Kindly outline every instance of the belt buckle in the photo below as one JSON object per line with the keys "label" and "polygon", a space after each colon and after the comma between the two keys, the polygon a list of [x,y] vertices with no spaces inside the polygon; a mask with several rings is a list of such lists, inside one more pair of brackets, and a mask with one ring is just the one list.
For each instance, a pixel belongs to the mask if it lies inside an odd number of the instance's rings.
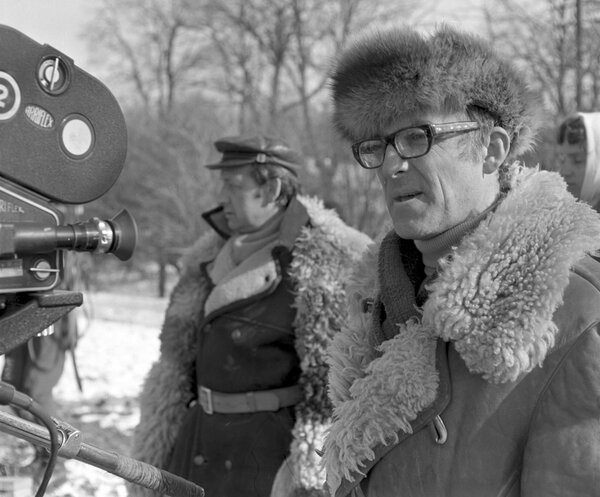
{"label": "belt buckle", "polygon": [[210,415],[214,413],[213,406],[212,391],[208,388],[201,385],[199,389],[200,397],[200,401],[205,413]]}

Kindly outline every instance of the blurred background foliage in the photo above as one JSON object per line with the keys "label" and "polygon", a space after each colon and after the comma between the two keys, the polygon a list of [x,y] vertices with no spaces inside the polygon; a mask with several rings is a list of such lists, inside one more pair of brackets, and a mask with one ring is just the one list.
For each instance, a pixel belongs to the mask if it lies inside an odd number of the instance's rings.
{"label": "blurred background foliage", "polygon": [[[342,142],[331,126],[331,108],[328,91],[328,73],[332,59],[353,34],[376,24],[408,24],[428,31],[441,19],[435,13],[451,6],[451,16],[444,21],[473,30],[492,41],[496,48],[521,66],[533,87],[542,95],[545,126],[536,149],[523,160],[553,170],[554,128],[561,118],[577,110],[600,110],[600,3],[596,0],[497,0],[472,3],[435,0],[103,0],[94,20],[85,30],[85,43],[89,43],[96,67],[103,68],[95,75],[108,85],[123,107],[128,127],[128,155],[124,170],[114,187],[100,199],[85,206],[86,214],[109,217],[124,206],[135,216],[139,230],[138,248],[128,268],[143,273],[160,271],[159,292],[163,292],[164,268],[208,228],[199,215],[216,204],[216,177],[202,166],[218,157],[211,144],[222,136],[260,133],[282,137],[305,155],[307,165],[301,177],[306,194],[318,196],[335,208],[348,223],[371,235],[379,234],[387,219],[375,176],[355,165],[348,144]],[[98,258],[96,264],[112,264],[106,258]]]}

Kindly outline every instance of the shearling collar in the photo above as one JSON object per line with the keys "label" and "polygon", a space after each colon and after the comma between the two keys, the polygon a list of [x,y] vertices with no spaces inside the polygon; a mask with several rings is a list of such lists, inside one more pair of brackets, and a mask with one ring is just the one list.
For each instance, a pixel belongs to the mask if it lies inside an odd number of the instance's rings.
{"label": "shearling collar", "polygon": [[[234,302],[238,302],[263,293],[277,285],[281,278],[280,269],[272,254],[272,250],[278,246],[284,246],[291,251],[297,238],[300,234],[301,230],[309,221],[309,217],[306,206],[294,197],[285,211],[277,238],[251,255],[236,267],[220,281],[216,285],[208,297],[205,304],[205,314],[207,315]],[[226,246],[221,250],[226,250]]]}
{"label": "shearling collar", "polygon": [[435,366],[435,346],[439,338],[452,342],[471,372],[496,383],[513,381],[542,363],[555,341],[558,330],[552,319],[553,313],[561,303],[572,265],[598,247],[600,238],[600,217],[589,207],[567,193],[565,184],[558,174],[525,169],[515,164],[512,168],[512,188],[498,208],[455,248],[452,257],[443,263],[439,276],[429,287],[430,295],[419,316],[397,323],[398,335],[380,343],[372,320],[360,311],[358,304],[366,297],[377,298],[382,284],[375,275],[378,262],[385,254],[372,249],[364,259],[349,295],[355,304],[351,311],[349,326],[335,337],[330,350],[330,395],[334,404],[334,423],[326,439],[324,463],[327,469],[329,487],[333,495],[343,478],[351,478],[351,472],[361,472],[361,461],[372,460],[376,444],[390,444],[397,440],[397,432],[412,433],[411,422],[436,399],[439,379]]}
{"label": "shearling collar", "polygon": [[[309,216],[303,220],[299,228],[297,220],[301,217],[295,216],[296,222],[284,225],[281,235],[282,243],[289,248],[297,241],[300,229],[305,226],[308,219],[311,226],[317,229],[330,242],[352,251],[355,245],[365,247],[370,238],[350,228],[332,210],[324,208],[323,203],[319,198],[300,195],[295,197],[300,209],[304,208]],[[185,253],[182,259],[183,272],[189,271],[191,267],[196,267],[199,262],[207,262],[213,259],[221,249],[229,235],[226,231],[222,214],[222,209],[218,207],[202,215],[212,229],[208,231],[189,249]]]}

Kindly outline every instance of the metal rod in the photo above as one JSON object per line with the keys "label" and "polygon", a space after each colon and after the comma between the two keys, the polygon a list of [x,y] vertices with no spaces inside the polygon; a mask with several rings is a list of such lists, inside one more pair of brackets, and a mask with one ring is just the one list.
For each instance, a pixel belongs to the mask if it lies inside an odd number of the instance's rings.
{"label": "metal rod", "polygon": [[[59,456],[68,459],[75,459],[103,470],[143,487],[174,497],[205,497],[203,488],[182,478],[148,464],[111,451],[107,451],[81,441],[81,435],[80,431],[59,419],[53,418],[59,431]],[[42,426],[0,410],[0,431],[4,432],[50,450],[50,440],[47,430]]]}

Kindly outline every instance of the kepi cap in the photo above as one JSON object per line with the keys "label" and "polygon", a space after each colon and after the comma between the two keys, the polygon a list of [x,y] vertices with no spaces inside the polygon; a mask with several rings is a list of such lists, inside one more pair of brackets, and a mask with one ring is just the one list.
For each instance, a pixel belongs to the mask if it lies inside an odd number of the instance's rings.
{"label": "kepi cap", "polygon": [[302,163],[300,155],[290,148],[288,144],[281,140],[264,136],[257,136],[249,137],[238,136],[234,137],[228,137],[217,140],[215,144],[216,149],[223,154],[220,162],[206,165],[208,169],[219,169],[257,164],[272,164],[284,167],[297,176]]}

